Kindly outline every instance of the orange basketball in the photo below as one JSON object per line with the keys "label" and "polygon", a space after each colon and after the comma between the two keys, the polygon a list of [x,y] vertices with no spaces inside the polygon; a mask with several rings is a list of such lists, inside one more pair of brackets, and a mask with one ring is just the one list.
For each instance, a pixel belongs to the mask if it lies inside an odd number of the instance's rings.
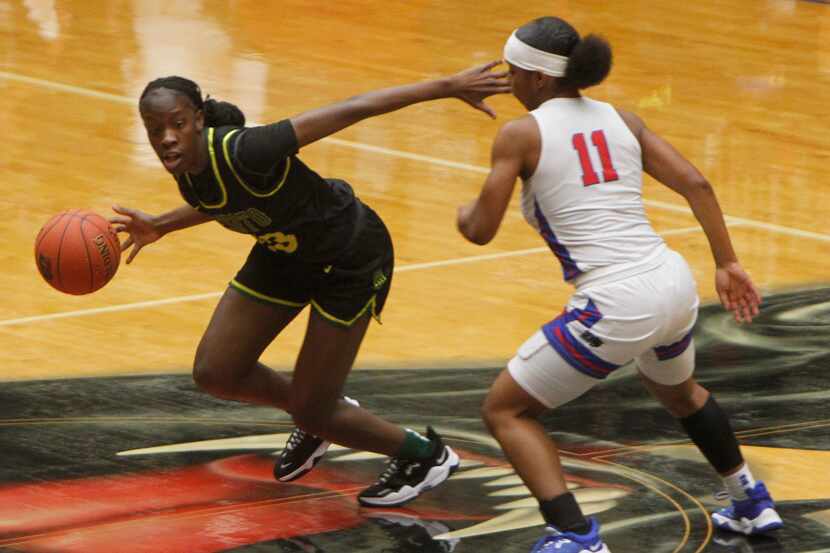
{"label": "orange basketball", "polygon": [[118,269],[120,258],[120,242],[106,219],[92,211],[76,209],[60,213],[51,218],[41,229],[35,241],[35,259],[39,272],[48,283],[59,291],[70,294],[79,295],[91,293],[99,289],[112,279]]}

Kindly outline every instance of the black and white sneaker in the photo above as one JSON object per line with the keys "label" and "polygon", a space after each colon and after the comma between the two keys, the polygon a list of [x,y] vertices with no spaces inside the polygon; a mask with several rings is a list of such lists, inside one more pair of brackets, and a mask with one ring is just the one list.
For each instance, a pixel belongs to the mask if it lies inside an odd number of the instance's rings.
{"label": "black and white sneaker", "polygon": [[435,444],[435,450],[431,458],[416,460],[395,458],[391,459],[385,471],[381,474],[376,483],[360,493],[357,499],[361,505],[372,507],[384,507],[399,506],[417,497],[423,492],[433,488],[444,482],[453,473],[458,469],[460,462],[458,455],[449,447],[444,444],[441,437],[429,426],[426,437]]}
{"label": "black and white sneaker", "polygon": [[[330,446],[330,442],[322,438],[306,432],[299,428],[295,428],[292,432],[274,467],[274,477],[281,482],[289,482],[300,478],[312,470],[320,461]],[[343,399],[352,405],[359,406],[359,402],[344,395]]]}

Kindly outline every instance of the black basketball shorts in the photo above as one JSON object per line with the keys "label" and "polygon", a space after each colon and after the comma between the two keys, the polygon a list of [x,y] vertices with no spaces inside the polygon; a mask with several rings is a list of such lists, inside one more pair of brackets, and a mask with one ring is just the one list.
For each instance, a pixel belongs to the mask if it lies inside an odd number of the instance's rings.
{"label": "black basketball shorts", "polygon": [[258,301],[290,308],[302,308],[309,304],[321,315],[333,323],[349,327],[367,313],[380,322],[380,316],[389,293],[394,265],[394,256],[391,238],[381,218],[366,206],[366,212],[363,227],[352,241],[352,245],[330,264],[298,262],[272,252],[258,243],[254,245],[245,263],[230,284],[237,291]]}

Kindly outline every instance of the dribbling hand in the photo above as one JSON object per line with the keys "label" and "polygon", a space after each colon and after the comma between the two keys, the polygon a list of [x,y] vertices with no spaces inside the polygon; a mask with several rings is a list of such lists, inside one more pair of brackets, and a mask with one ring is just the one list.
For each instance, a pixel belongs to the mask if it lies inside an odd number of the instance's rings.
{"label": "dribbling hand", "polygon": [[163,235],[155,225],[154,217],[141,211],[115,205],[112,210],[119,214],[108,219],[117,233],[129,233],[128,237],[121,245],[122,253],[133,246],[125,262],[129,264],[142,248],[146,245],[156,241]]}
{"label": "dribbling hand", "polygon": [[484,102],[485,98],[497,94],[511,92],[511,87],[508,77],[508,72],[491,72],[493,68],[501,64],[502,60],[498,60],[460,72],[448,78],[452,88],[452,96],[460,99],[474,108],[483,112],[492,118],[496,117],[495,112]]}
{"label": "dribbling hand", "polygon": [[761,302],[761,296],[751,279],[738,262],[732,262],[716,269],[715,280],[716,290],[723,306],[728,310],[732,312],[736,322],[741,323],[749,323],[759,312],[759,306]]}

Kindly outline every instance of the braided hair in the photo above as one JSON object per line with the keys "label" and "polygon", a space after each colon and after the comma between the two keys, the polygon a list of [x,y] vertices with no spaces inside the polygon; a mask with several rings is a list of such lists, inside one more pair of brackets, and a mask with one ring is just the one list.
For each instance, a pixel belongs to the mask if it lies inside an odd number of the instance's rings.
{"label": "braided hair", "polygon": [[562,78],[562,85],[568,88],[581,89],[596,85],[602,82],[610,72],[612,64],[612,52],[609,43],[602,37],[590,34],[584,38],[568,23],[559,17],[541,17],[524,25],[517,30],[516,35],[522,42],[540,50],[569,58],[565,74]]}
{"label": "braided hair", "polygon": [[208,127],[230,126],[240,127],[245,125],[245,115],[236,105],[228,102],[216,100],[208,97],[203,100],[201,89],[194,81],[178,76],[169,76],[156,79],[147,84],[140,97],[140,102],[153,91],[160,88],[165,88],[187,97],[196,109],[204,111],[205,123]]}

